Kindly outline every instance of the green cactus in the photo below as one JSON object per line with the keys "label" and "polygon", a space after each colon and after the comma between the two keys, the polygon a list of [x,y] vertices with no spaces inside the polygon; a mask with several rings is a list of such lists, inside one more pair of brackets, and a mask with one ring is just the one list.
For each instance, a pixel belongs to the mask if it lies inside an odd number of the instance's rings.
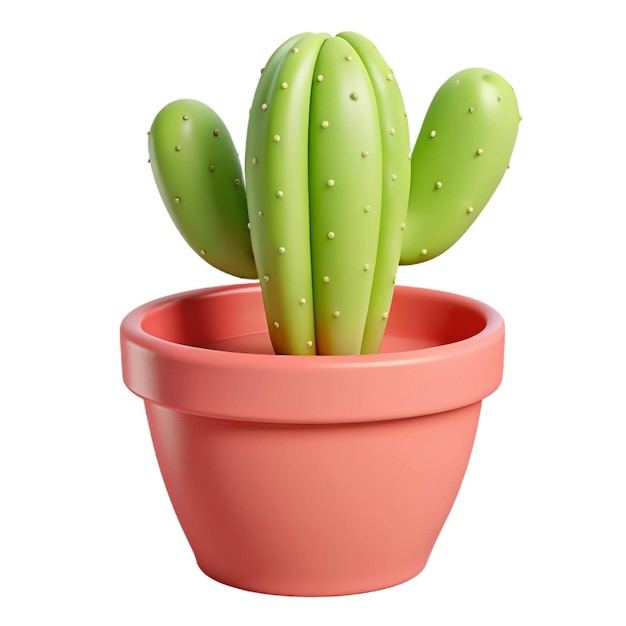
{"label": "green cactus", "polygon": [[[390,70],[371,42],[355,34],[345,33],[333,38],[323,34],[305,34],[290,40],[273,55],[262,74],[251,109],[245,163],[251,234],[273,345],[279,353],[308,354],[360,353],[365,343],[370,351],[378,351],[393,291],[393,279],[401,251],[401,225],[406,215],[410,178],[408,126],[400,92]],[[367,325],[375,278],[377,282],[376,296],[380,323]],[[381,233],[395,228],[399,236],[383,239],[386,253],[378,255]],[[374,78],[382,72],[383,82]],[[378,258],[386,260],[379,269]]]}
{"label": "green cactus", "polygon": [[163,199],[178,228],[194,250],[219,269],[248,279],[259,276],[272,344],[277,354],[349,354],[378,352],[391,306],[397,264],[417,263],[433,258],[451,246],[467,229],[490,198],[507,168],[520,121],[515,95],[506,81],[495,73],[477,68],[462,71],[443,85],[432,102],[410,158],[409,130],[402,97],[393,73],[372,42],[357,33],[343,32],[334,37],[324,33],[304,33],[288,39],[272,54],[262,72],[251,107],[245,153],[245,192],[238,158],[224,124],[211,109],[193,100],[171,102],[157,115],[150,133],[150,154],[153,171]]}
{"label": "green cactus", "polygon": [[471,68],[459,72],[446,81],[437,92],[427,112],[412,154],[411,192],[400,264],[412,264],[432,259],[445,251],[461,237],[481,212],[500,182],[507,168],[516,139],[520,118],[516,97],[510,85],[498,74],[482,68]]}
{"label": "green cactus", "polygon": [[216,113],[206,105],[195,100],[181,99],[167,105],[156,115],[149,132],[149,153],[152,170],[162,199],[173,221],[191,248],[207,262],[225,272],[243,278],[256,278],[257,274],[248,231],[247,205],[241,165],[230,135],[224,123]]}

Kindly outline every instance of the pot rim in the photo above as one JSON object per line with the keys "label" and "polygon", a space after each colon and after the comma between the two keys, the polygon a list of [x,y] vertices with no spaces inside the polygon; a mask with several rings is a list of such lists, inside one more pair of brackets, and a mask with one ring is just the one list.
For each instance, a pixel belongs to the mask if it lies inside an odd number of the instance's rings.
{"label": "pot rim", "polygon": [[462,295],[425,288],[395,285],[392,314],[404,306],[414,306],[422,298],[456,305],[482,317],[484,325],[480,331],[458,341],[419,349],[361,355],[282,355],[233,352],[177,343],[144,331],[143,323],[147,315],[183,300],[192,302],[208,298],[261,298],[259,283],[196,289],[168,295],[143,304],[126,315],[120,326],[123,377],[126,387],[145,400],[185,412],[225,419],[290,423],[335,423],[394,419],[442,412],[479,402],[498,387],[502,379],[504,343],[504,322],[499,313],[485,303]]}

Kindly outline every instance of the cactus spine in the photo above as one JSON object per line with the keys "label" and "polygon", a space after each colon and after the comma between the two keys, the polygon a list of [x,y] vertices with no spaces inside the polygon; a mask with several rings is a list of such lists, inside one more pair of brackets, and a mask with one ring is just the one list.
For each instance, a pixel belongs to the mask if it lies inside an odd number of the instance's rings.
{"label": "cactus spine", "polygon": [[245,159],[246,188],[244,192],[238,158],[224,124],[211,109],[195,101],[177,101],[165,107],[156,117],[150,135],[150,153],[153,170],[162,198],[183,236],[204,258],[223,271],[260,280],[272,344],[277,354],[348,354],[378,352],[390,311],[397,264],[419,263],[443,253],[468,229],[494,192],[509,164],[520,118],[514,91],[501,76],[479,67],[461,71],[443,84],[430,105],[410,159],[408,125],[402,97],[393,73],[372,42],[357,33],[345,32],[333,37],[325,33],[303,33],[289,39],[274,51],[262,72],[250,110]]}

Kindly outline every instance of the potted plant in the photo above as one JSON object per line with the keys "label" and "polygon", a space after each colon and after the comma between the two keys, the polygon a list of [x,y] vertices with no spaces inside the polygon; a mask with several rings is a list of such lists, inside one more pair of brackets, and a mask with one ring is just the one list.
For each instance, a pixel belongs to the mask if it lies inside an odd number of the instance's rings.
{"label": "potted plant", "polygon": [[261,75],[250,111],[244,169],[224,123],[212,109],[196,100],[177,100],[161,108],[149,132],[150,162],[161,197],[178,229],[199,256],[221,270],[252,282],[175,294],[141,306],[127,315],[120,326],[123,379],[131,391],[143,398],[158,463],[175,511],[201,569],[213,579],[244,589],[284,595],[336,595],[375,590],[406,581],[422,571],[459,490],[472,449],[482,400],[497,388],[502,378],[504,327],[502,317],[488,305],[456,294],[394,285],[397,265],[424,262],[444,252],[469,228],[493,194],[510,162],[520,119],[515,93],[503,77],[483,68],[464,69],[447,80],[435,94],[411,153],[403,99],[393,73],[371,41],[353,32],[336,35],[303,33],[286,40],[270,57]]}

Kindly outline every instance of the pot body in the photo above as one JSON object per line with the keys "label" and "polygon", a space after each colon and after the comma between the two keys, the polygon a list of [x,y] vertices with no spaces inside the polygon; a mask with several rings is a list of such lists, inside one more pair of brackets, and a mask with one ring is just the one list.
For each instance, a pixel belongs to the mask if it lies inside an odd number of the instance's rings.
{"label": "pot body", "polygon": [[151,435],[162,476],[177,516],[202,571],[214,579],[236,587],[273,594],[312,596],[358,593],[392,586],[414,577],[423,569],[458,493],[471,454],[482,400],[497,388],[502,378],[504,324],[497,312],[481,303],[455,294],[396,286],[393,307],[380,355],[322,357],[273,355],[268,336],[260,291],[256,284],[201,290],[170,296],[137,308],[123,320],[121,330],[123,375],[128,388],[144,399]]}

